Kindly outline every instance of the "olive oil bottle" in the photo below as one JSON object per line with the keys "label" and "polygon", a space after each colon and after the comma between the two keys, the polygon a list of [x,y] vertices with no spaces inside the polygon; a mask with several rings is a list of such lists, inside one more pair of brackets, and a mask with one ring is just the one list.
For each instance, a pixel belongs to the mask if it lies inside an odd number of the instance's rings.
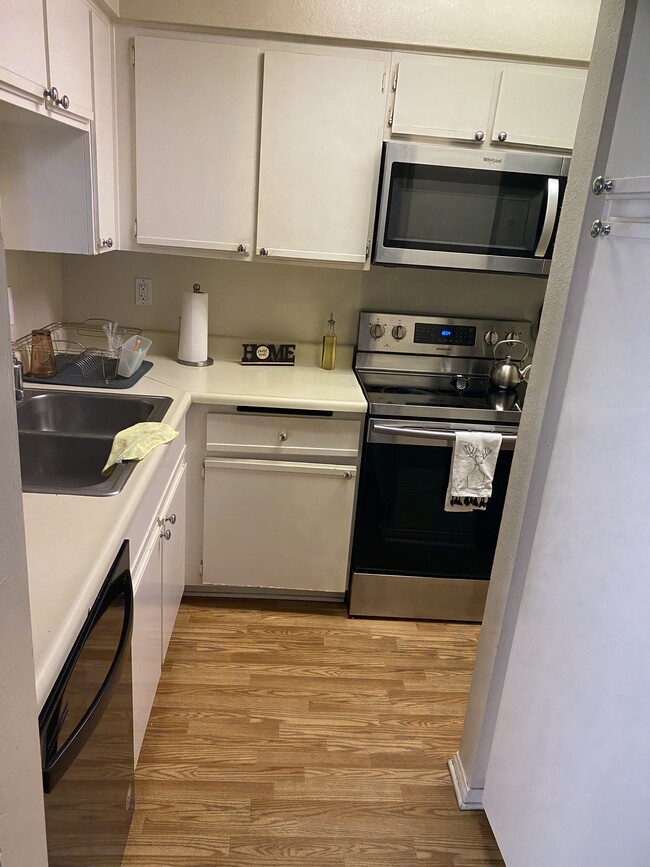
{"label": "olive oil bottle", "polygon": [[322,349],[321,367],[326,370],[333,370],[335,366],[336,348],[337,338],[334,330],[335,324],[333,317],[333,313],[330,313],[330,319],[328,320],[329,332],[323,336]]}

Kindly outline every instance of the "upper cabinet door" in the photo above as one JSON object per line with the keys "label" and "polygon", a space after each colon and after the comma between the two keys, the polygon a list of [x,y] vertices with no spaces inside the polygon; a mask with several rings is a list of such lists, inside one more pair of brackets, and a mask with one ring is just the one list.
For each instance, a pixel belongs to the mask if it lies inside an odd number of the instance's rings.
{"label": "upper cabinet door", "polygon": [[22,90],[35,97],[42,98],[47,82],[43,9],[42,0],[0,0],[0,80],[10,86]]}
{"label": "upper cabinet door", "polygon": [[381,149],[384,97],[382,82],[386,68],[383,61],[285,52],[266,52],[264,62],[264,77],[258,212],[257,253],[264,255],[295,259],[365,264],[371,234]]}
{"label": "upper cabinet door", "polygon": [[252,243],[257,120],[258,53],[256,48],[176,39],[138,37],[135,42],[137,218],[137,243],[142,244],[194,248],[250,254]]}
{"label": "upper cabinet door", "polygon": [[396,91],[391,129],[393,134],[434,137],[458,140],[481,142],[488,139],[488,124],[497,66],[491,62],[439,57],[430,59],[395,55],[398,60],[395,83]]}
{"label": "upper cabinet door", "polygon": [[521,66],[513,65],[504,69],[502,73],[492,139],[494,143],[532,146],[569,150],[573,148],[587,74],[586,70],[549,68],[541,71]]}
{"label": "upper cabinet door", "polygon": [[91,15],[89,7],[81,0],[46,0],[49,77],[50,87],[55,87],[61,99],[67,96],[69,100],[69,107],[66,111],[88,119],[93,117],[92,69],[91,64]]}

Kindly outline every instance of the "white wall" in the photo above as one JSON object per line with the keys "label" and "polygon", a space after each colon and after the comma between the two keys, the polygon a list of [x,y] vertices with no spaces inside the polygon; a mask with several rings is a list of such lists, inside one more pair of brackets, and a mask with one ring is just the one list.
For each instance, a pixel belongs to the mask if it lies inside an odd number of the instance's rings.
{"label": "white wall", "polygon": [[[374,267],[368,272],[268,263],[254,263],[141,253],[113,252],[99,257],[61,256],[65,318],[80,319],[92,316],[115,318],[124,323],[151,330],[177,331],[182,294],[197,281],[210,296],[210,334],[280,341],[319,342],[325,330],[330,311],[334,312],[340,343],[355,344],[359,310],[374,308],[408,312],[536,318],[543,301],[546,280],[540,278],[421,269]],[[154,305],[147,307],[134,305],[134,277],[152,277]]]}
{"label": "white wall", "polygon": [[0,415],[0,526],[0,687],[0,861],[7,867],[43,867],[47,864],[35,683],[22,504],[13,385],[10,361],[10,345],[4,251],[0,232],[0,400],[4,408]]}
{"label": "white wall", "polygon": [[421,47],[513,54],[583,61],[589,60],[600,0],[546,0],[542,4],[515,0],[449,2],[445,0],[331,0],[240,0],[125,0],[120,0],[120,17],[146,22],[159,22],[179,26],[187,25],[331,39],[339,39]]}
{"label": "white wall", "polygon": [[12,328],[12,338],[16,339],[35,329],[61,319],[63,315],[63,299],[61,283],[61,269],[60,256],[56,254],[6,251],[7,281],[12,290],[14,305],[15,324]]}

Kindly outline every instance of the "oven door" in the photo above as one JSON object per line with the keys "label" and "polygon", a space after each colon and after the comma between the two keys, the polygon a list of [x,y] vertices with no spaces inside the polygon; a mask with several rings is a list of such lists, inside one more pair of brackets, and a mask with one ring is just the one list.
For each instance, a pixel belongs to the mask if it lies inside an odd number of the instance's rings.
{"label": "oven door", "polygon": [[456,429],[488,430],[503,433],[503,440],[497,462],[492,494],[486,511],[446,512],[444,506],[450,471],[455,432],[449,423],[372,419],[369,423],[360,478],[352,558],[352,577],[349,601],[351,614],[459,620],[481,620],[501,519],[516,438],[516,429],[506,426],[452,425]]}
{"label": "oven door", "polygon": [[530,154],[441,151],[420,145],[388,144],[385,155],[376,246],[374,259],[376,263],[504,271],[537,274],[548,273],[554,237],[565,183],[566,164],[563,157]]}

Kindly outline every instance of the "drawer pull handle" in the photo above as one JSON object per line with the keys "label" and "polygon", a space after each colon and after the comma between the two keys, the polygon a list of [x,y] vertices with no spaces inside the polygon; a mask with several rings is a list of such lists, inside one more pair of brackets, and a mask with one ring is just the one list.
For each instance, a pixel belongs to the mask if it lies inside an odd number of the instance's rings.
{"label": "drawer pull handle", "polygon": [[343,476],[346,480],[352,479],[353,475],[351,471],[344,471]]}
{"label": "drawer pull handle", "polygon": [[288,438],[288,434],[284,431],[279,433],[278,438],[280,442],[285,442]]}

